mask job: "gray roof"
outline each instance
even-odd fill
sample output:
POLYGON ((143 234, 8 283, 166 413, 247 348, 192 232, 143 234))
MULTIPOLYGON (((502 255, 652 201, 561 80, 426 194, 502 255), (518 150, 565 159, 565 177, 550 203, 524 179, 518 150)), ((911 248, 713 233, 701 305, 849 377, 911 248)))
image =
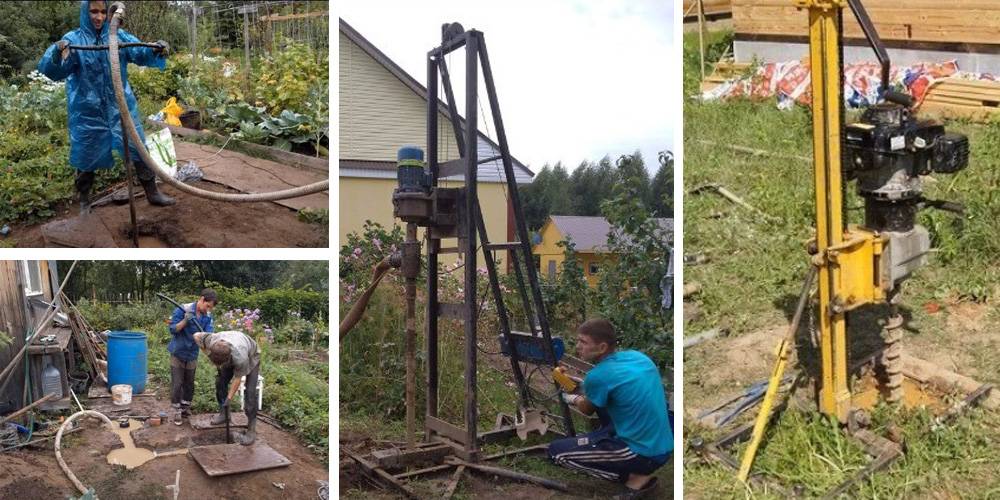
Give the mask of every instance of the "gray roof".
MULTIPOLYGON (((339 18, 340 31, 350 40, 357 45, 367 54, 384 67, 399 80, 420 97, 426 101, 428 97, 426 88, 346 22, 339 18)), ((479 178, 480 182, 500 182, 504 180, 502 176, 503 168, 502 161, 495 161, 481 164, 479 178)), ((477 131, 479 137, 477 146, 479 159, 484 159, 499 155, 499 145, 480 131, 477 131)), ((387 175, 383 169, 344 169, 342 164, 338 175, 342 176, 373 177, 395 177, 395 163, 391 175, 387 175)), ((534 173, 522 163, 512 156, 515 178, 518 184, 531 183, 534 173)), ((448 117, 449 111, 445 103, 438 100, 439 111, 448 117)), ((446 180, 460 180, 463 176, 453 176, 446 180)), ((465 128, 465 119, 460 117, 461 127, 465 128)))
MULTIPOLYGON (((339 177, 396 178, 397 165, 395 161, 382 161, 347 159, 341 158, 339 162, 339 177)), ((506 182, 502 160, 495 160, 480 164, 477 176, 478 182, 490 182, 497 183, 506 182)), ((480 160, 497 156, 500 153, 481 136, 478 142, 478 156, 480 160)), ((515 159, 514 170, 515 180, 519 185, 531 183, 533 178, 531 171, 523 168, 519 168, 515 159)), ((461 181, 465 178, 460 174, 440 179, 448 181, 461 181)))
MULTIPOLYGON (((611 227, 606 218, 594 216, 569 216, 551 215, 550 222, 556 226, 564 237, 570 237, 575 244, 577 251, 598 252, 607 251, 607 240, 611 227)), ((665 241, 672 242, 673 228, 673 218, 654 218, 664 234, 665 241)))

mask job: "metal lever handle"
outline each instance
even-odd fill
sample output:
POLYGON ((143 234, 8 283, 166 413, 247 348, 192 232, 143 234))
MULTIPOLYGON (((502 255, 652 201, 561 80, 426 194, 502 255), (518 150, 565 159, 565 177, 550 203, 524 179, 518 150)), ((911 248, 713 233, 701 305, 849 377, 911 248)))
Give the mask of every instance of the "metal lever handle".
POLYGON ((925 206, 960 215, 965 215, 965 206, 960 203, 941 200, 934 200, 925 198, 921 200, 925 206))
POLYGON ((886 89, 883 94, 883 98, 887 101, 899 104, 909 108, 915 104, 913 97, 907 94, 886 89))

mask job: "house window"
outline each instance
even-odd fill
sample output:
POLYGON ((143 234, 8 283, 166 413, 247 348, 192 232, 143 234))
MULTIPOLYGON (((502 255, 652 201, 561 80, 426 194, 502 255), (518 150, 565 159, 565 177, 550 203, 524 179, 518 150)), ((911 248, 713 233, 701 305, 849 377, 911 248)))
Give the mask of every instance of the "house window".
POLYGON ((556 261, 554 260, 548 260, 548 278, 553 281, 556 277, 556 261))
POLYGON ((25 279, 25 295, 30 296, 43 294, 42 283, 42 275, 39 261, 22 261, 25 279))
POLYGON ((592 275, 596 275, 599 271, 599 264, 597 263, 590 263, 588 267, 588 274, 592 275))

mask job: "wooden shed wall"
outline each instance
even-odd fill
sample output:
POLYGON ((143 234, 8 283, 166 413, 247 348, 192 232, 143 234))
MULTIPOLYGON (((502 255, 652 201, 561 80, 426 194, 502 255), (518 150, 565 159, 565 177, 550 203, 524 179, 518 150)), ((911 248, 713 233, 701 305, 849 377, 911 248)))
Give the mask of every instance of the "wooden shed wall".
MULTIPOLYGON (((733 0, 703 0, 703 7, 704 11, 707 16, 715 16, 731 14, 733 9, 733 0)), ((683 0, 683 13, 686 20, 697 16, 698 11, 697 6, 697 0, 683 0)))
MULTIPOLYGON (((24 336, 27 326, 24 307, 23 290, 19 270, 21 261, 0 260, 0 329, 12 337, 15 341, 5 349, 0 349, 0 369, 5 368, 11 361, 14 356, 24 345, 24 336)), ((10 411, 21 407, 22 395, 24 383, 23 370, 15 368, 12 374, 13 378, 4 392, 0 396, 0 412, 6 413, 10 411)))
MULTIPOLYGON (((955 44, 1000 45, 1000 0, 954 0, 946 2, 939 0, 863 0, 863 4, 870 15, 882 39, 888 42, 923 42, 933 44, 955 44)), ((807 11, 795 8, 795 0, 732 0, 734 32, 741 38, 756 37, 806 37, 808 24, 807 11)), ((844 16, 845 22, 844 33, 847 38, 863 39, 864 35, 850 10, 845 8, 844 16)))

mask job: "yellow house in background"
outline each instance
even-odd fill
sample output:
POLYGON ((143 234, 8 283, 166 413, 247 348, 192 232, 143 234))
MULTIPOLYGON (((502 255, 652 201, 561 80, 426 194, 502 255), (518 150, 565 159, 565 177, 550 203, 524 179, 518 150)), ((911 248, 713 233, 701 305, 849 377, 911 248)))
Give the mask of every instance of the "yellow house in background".
MULTIPOLYGON (((540 241, 533 246, 533 253, 542 279, 554 280, 564 260, 564 249, 557 244, 568 237, 574 243, 577 256, 589 285, 594 288, 599 282, 599 275, 603 266, 616 260, 617 256, 608 250, 607 241, 611 226, 604 217, 586 216, 566 216, 552 215, 539 231, 540 241)), ((665 234, 672 238, 673 220, 668 218, 657 218, 656 221, 665 234)))
MULTIPOLYGON (((391 229, 394 224, 401 224, 393 218, 391 197, 396 185, 396 152, 403 145, 416 145, 426 150, 427 89, 401 68, 341 18, 339 33, 339 238, 342 243, 351 232, 360 233, 367 219, 391 229)), ((480 203, 490 240, 495 242, 514 241, 514 229, 501 160, 480 164, 478 176, 480 203)), ((439 156, 441 162, 459 158, 446 106, 439 100, 439 156)), ((498 145, 480 131, 478 146, 480 159, 498 156, 498 145)), ((518 184, 530 183, 534 173, 515 159, 514 166, 518 184)), ((460 187, 463 183, 461 176, 442 179, 439 184, 445 187, 460 187)), ((465 84, 461 75, 452 75, 454 85, 465 84)), ((411 47, 406 49, 425 53, 431 47, 411 47)), ((453 262, 455 255, 442 255, 443 263, 453 262)))

